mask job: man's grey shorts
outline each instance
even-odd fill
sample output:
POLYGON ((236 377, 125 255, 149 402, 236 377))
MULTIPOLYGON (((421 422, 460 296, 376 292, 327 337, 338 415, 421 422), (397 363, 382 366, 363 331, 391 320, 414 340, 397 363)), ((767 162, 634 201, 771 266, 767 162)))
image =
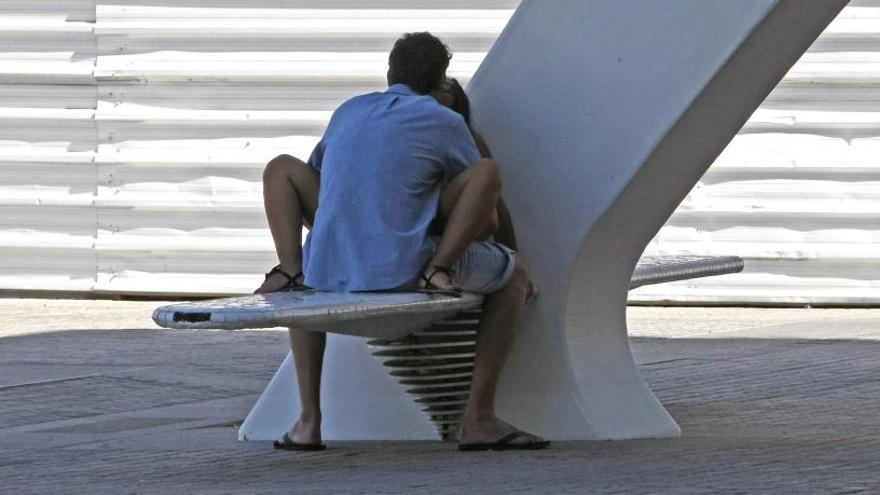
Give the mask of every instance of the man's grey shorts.
POLYGON ((452 267, 455 272, 452 278, 453 282, 465 291, 483 294, 490 294, 503 288, 509 281, 513 275, 516 264, 515 252, 506 246, 496 242, 477 241, 469 245, 467 249, 452 267))

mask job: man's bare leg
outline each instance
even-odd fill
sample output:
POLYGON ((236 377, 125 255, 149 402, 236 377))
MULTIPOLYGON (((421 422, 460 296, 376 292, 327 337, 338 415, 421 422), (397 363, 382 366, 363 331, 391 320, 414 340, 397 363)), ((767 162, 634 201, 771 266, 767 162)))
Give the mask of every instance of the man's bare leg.
MULTIPOLYGON (((282 270, 293 275, 301 271, 302 245, 301 233, 304 223, 309 226, 313 223, 318 204, 319 175, 305 163, 289 155, 280 155, 268 163, 263 174, 264 204, 268 222, 282 270)), ((290 329, 289 334, 294 360, 301 407, 300 417, 287 433, 293 442, 307 444, 319 444, 321 440, 320 390, 326 334, 290 329)), ((256 293, 275 291, 287 283, 287 278, 277 273, 265 281, 256 293)))
MULTIPOLYGON (((529 277, 524 265, 518 260, 513 276, 503 289, 487 296, 483 309, 483 319, 477 335, 474 371, 469 398, 462 421, 459 438, 460 444, 483 443, 492 443, 518 429, 498 418, 495 413, 495 397, 499 378, 512 344, 521 319, 522 310, 529 290, 529 277)), ((512 445, 542 442, 542 438, 532 435, 525 435, 511 441, 512 445)))
POLYGON ((323 359, 326 342, 326 334, 318 332, 311 332, 290 328, 289 333, 291 345, 294 358, 301 410, 299 418, 288 432, 289 439, 297 443, 315 445, 321 443, 321 422, 320 391, 323 359))
MULTIPOLYGON (((268 163, 264 170, 263 177, 264 202, 266 215, 282 270, 294 276, 301 271, 302 259, 302 229, 305 222, 308 226, 313 222, 318 203, 319 175, 305 163, 289 155, 280 155, 268 163)), ((275 274, 267 279, 255 292, 260 293, 278 290, 288 282, 287 278, 280 274, 275 274)))
MULTIPOLYGON (((425 275, 429 275, 433 272, 432 265, 438 266, 451 267, 471 243, 483 235, 494 218, 497 224, 496 210, 501 194, 501 174, 498 166, 492 159, 481 159, 456 177, 446 188, 441 198, 440 210, 442 215, 449 210, 448 218, 444 218, 445 226, 434 256, 426 268, 425 275)), ((446 273, 438 272, 430 279, 435 286, 445 289, 454 287, 446 273)))

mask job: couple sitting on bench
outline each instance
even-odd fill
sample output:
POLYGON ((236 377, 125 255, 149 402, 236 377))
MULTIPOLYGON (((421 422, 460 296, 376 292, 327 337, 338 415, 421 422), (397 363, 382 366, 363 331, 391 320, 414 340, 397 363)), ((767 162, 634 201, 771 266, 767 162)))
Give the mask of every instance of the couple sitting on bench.
MULTIPOLYGON (((550 442, 520 430, 496 417, 494 401, 498 379, 518 327, 524 304, 535 292, 517 249, 510 215, 501 198, 501 174, 484 140, 471 128, 468 99, 458 82, 445 76, 451 55, 442 41, 428 33, 411 33, 397 40, 389 56, 388 90, 350 98, 335 111, 324 134, 306 163, 285 154, 270 160, 263 175, 265 209, 280 264, 268 273, 258 293, 307 288, 331 291, 421 290, 452 295, 465 291, 487 294, 477 341, 472 387, 459 432, 460 450, 539 449, 550 442), (300 249, 302 225, 311 228, 304 249, 300 249)), ((274 446, 294 450, 321 450, 320 385, 326 334, 290 329, 290 338, 299 388, 301 414, 295 423, 274 446)))

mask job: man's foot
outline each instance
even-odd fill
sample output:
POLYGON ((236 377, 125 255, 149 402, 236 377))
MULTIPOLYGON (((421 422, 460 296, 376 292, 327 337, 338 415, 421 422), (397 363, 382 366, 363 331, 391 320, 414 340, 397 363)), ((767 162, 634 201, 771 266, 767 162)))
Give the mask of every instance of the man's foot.
POLYGON ((322 443, 320 421, 306 421, 300 418, 289 431, 288 430, 283 438, 275 442, 276 448, 287 448, 284 446, 296 447, 300 448, 288 448, 291 450, 319 450, 322 443))
POLYGON ((277 440, 273 442, 274 449, 300 451, 321 451, 326 449, 326 445, 322 444, 305 444, 296 442, 290 439, 288 433, 284 433, 281 440, 277 440))
POLYGON ((303 285, 304 277, 302 273, 298 268, 295 272, 282 271, 278 266, 267 274, 263 283, 254 293, 256 294, 274 292, 288 289, 292 286, 299 287, 306 287, 303 285), (291 276, 294 272, 296 275, 291 276))
POLYGON ((538 436, 524 432, 494 416, 487 419, 475 420, 463 419, 459 434, 459 449, 464 450, 503 450, 526 449, 538 449, 547 447, 550 442, 538 436))

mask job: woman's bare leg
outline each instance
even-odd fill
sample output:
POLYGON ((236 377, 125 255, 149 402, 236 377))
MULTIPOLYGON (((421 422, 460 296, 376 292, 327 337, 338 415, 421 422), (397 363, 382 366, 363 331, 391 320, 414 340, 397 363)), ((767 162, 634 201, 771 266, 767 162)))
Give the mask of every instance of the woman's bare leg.
MULTIPOLYGON (((481 159, 460 174, 448 184, 441 195, 440 210, 441 223, 445 225, 435 254, 426 270, 426 276, 432 272, 430 265, 451 266, 456 261, 472 242, 485 235, 487 230, 497 228, 497 207, 501 194, 501 174, 498 166, 492 159, 481 159)), ((450 289, 453 285, 451 280, 443 273, 438 273, 430 280, 438 287, 450 289)))
MULTIPOLYGON (((294 276, 301 271, 302 259, 302 230, 304 223, 311 226, 318 205, 319 175, 304 162, 289 155, 280 155, 266 164, 263 175, 263 185, 265 210, 281 269, 294 276)), ((275 274, 267 279, 255 292, 260 293, 278 290, 288 282, 287 278, 280 274, 275 274)))

